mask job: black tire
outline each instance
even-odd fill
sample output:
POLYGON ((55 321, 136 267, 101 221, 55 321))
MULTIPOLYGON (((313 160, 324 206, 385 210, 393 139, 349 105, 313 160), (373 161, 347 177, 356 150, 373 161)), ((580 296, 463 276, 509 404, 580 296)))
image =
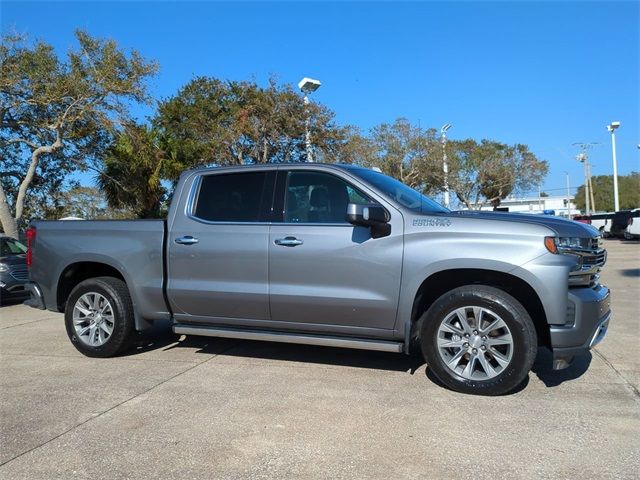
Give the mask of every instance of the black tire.
POLYGON ((419 319, 420 338, 421 348, 428 366, 436 377, 447 387, 458 392, 480 395, 494 396, 509 393, 519 386, 527 377, 537 354, 537 337, 535 327, 528 313, 517 300, 502 290, 492 287, 480 285, 470 285, 454 289, 440 296, 419 319), (437 342, 440 325, 453 312, 459 308, 473 306, 482 307, 496 313, 504 321, 510 332, 513 340, 511 360, 497 376, 487 379, 473 379, 465 378, 448 367, 438 350, 437 342))
POLYGON ((122 280, 111 277, 98 277, 85 280, 75 287, 68 298, 65 310, 65 323, 67 334, 75 348, 86 356, 104 358, 115 356, 125 350, 129 345, 135 333, 135 327, 133 305, 127 286, 122 280), (73 321, 73 310, 79 298, 88 293, 98 293, 107 299, 113 308, 113 330, 111 334, 102 345, 96 346, 89 345, 80 339, 75 332, 73 321))

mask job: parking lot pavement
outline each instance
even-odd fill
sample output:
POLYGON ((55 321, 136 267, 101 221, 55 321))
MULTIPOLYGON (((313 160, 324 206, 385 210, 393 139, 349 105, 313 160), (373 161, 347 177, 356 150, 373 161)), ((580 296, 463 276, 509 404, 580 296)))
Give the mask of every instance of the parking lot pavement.
POLYGON ((546 364, 549 355, 541 354, 525 388, 511 395, 493 398, 467 396, 447 391, 433 382, 425 365, 415 356, 246 341, 173 336, 164 324, 142 337, 127 355, 105 360, 84 358, 68 343, 60 315, 16 305, 0 308, 0 478, 6 479, 240 478, 589 478, 637 478, 640 461, 640 367, 637 356, 640 303, 640 244, 608 240, 609 260, 601 278, 613 291, 614 318, 607 338, 591 355, 579 359, 567 370, 553 373, 546 364))

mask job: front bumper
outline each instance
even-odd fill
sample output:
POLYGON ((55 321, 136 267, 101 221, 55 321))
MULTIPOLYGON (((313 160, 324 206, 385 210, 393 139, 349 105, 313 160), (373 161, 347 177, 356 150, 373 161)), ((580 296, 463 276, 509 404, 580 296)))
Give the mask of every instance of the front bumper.
POLYGON ((584 354, 603 340, 607 332, 612 313, 610 307, 610 290, 602 284, 591 288, 571 289, 569 292, 567 321, 566 325, 552 325, 550 329, 551 345, 553 353, 553 368, 557 370, 568 367, 575 356, 584 354))
POLYGON ((2 273, 0 276, 0 296, 10 298, 21 298, 28 297, 29 293, 26 289, 26 282, 23 280, 19 280, 15 278, 8 273, 2 273))

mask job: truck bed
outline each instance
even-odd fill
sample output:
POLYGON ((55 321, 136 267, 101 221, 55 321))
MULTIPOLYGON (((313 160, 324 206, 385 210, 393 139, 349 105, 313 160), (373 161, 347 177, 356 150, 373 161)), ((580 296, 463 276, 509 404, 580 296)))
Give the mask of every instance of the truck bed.
POLYGON ((63 307, 58 300, 59 282, 64 282, 65 277, 71 275, 75 266, 92 262, 106 264, 119 272, 129 286, 137 315, 141 318, 162 319, 169 317, 163 291, 164 279, 164 260, 165 220, 115 220, 77 221, 67 220, 65 221, 37 221, 32 224, 36 229, 36 238, 33 249, 33 262, 30 272, 31 280, 42 286, 46 309, 60 311, 63 307))

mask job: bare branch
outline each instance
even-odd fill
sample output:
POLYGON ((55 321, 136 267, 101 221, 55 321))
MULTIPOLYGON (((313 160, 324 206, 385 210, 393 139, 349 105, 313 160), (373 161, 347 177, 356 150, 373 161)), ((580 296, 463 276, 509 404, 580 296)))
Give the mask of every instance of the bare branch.
POLYGON ((3 171, 1 172, 0 173, 0 177, 6 177, 11 176, 17 178, 19 181, 22 177, 22 175, 20 172, 16 171, 3 171))
POLYGON ((6 143, 8 144, 23 143, 27 145, 33 149, 35 149, 39 148, 39 146, 31 141, 28 140, 23 138, 15 138, 13 139, 9 139, 6 143))

